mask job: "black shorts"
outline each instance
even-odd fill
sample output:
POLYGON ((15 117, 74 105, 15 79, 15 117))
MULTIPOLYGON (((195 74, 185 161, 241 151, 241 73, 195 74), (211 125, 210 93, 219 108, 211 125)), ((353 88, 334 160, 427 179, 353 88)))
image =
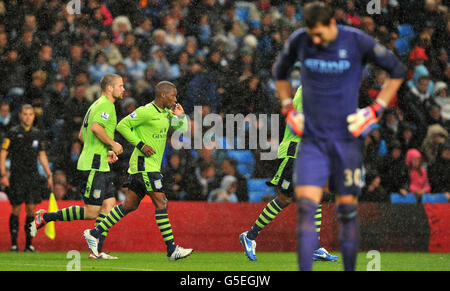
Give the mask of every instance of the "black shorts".
POLYGON ((128 179, 128 183, 127 185, 130 190, 134 192, 142 199, 147 194, 151 192, 161 192, 166 193, 165 188, 163 182, 163 175, 159 172, 141 172, 143 173, 130 174, 128 179))
POLYGON ((115 197, 115 189, 111 173, 109 172, 100 172, 96 170, 92 170, 90 171, 79 171, 81 183, 80 187, 80 191, 84 201, 88 205, 95 205, 100 206, 103 202, 106 199, 115 197))
POLYGON ((7 192, 10 203, 14 206, 19 205, 23 203, 28 204, 39 204, 42 199, 43 190, 45 189, 46 185, 46 180, 40 176, 36 172, 36 175, 28 176, 29 175, 21 176, 17 176, 11 175, 10 180, 10 186, 6 192, 7 192))
POLYGON ((291 157, 287 157, 283 159, 278 159, 278 167, 277 171, 271 181, 266 182, 267 185, 277 187, 278 191, 288 197, 293 197, 294 190, 293 181, 293 170, 294 166, 295 158, 291 157))

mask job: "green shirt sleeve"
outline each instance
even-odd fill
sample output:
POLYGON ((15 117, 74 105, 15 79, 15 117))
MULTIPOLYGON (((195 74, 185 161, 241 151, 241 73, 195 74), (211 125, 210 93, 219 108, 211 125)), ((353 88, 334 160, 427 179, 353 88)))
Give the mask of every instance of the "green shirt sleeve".
POLYGON ((97 123, 104 127, 106 127, 108 123, 109 121, 110 123, 113 113, 114 115, 115 110, 114 106, 110 106, 110 104, 103 104, 93 112, 91 113, 93 114, 92 119, 93 123, 97 123))
POLYGON ((140 107, 121 120, 117 125, 116 130, 130 143, 135 146, 140 142, 141 142, 140 138, 136 134, 136 133, 133 129, 146 121, 149 116, 148 112, 144 107, 140 107))

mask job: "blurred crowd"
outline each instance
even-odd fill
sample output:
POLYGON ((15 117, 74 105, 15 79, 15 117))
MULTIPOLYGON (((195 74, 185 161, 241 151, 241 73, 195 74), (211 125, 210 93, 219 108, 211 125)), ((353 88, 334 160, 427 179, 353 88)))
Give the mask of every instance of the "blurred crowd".
MULTIPOLYGON (((58 199, 78 199, 76 164, 83 145, 75 138, 88 107, 100 94, 99 81, 106 73, 118 73, 125 79, 126 97, 115 105, 119 120, 153 99, 154 86, 161 80, 169 80, 178 87, 178 100, 188 114, 192 114, 195 106, 202 106, 202 116, 213 113, 225 118, 226 114, 279 113, 280 109, 271 72, 272 64, 291 32, 302 26, 302 7, 307 1, 256 0, 252 1, 208 0, 92 0, 69 1, 49 0, 10 0, 0 2, 0 134, 4 133, 18 122, 17 112, 21 104, 28 103, 34 107, 36 115, 35 126, 41 129, 48 141, 48 153, 56 178, 54 191, 58 199)), ((374 11, 368 12, 368 1, 340 0, 327 0, 335 9, 337 23, 356 27, 371 35, 404 61, 409 69, 408 78, 382 117, 378 128, 365 139, 365 184, 361 199, 368 201, 389 201, 389 193, 447 193, 450 200, 450 100, 449 93, 450 63, 448 59, 450 23, 448 8, 442 0, 380 0, 374 11)), ((254 171, 249 175, 238 171, 239 161, 228 156, 226 150, 205 145, 199 150, 174 150, 169 143, 166 150, 162 171, 166 180, 167 193, 170 200, 248 201, 247 179, 252 178, 272 178, 275 163, 259 159, 262 149, 251 150, 255 159, 254 171)), ((386 72, 377 67, 367 66, 360 92, 360 106, 365 106, 374 100, 389 77, 386 72)), ((113 165, 111 174, 115 176, 118 198, 123 199, 128 159, 133 149, 121 136, 115 136, 124 147, 124 153, 119 161, 113 165)), ((301 65, 295 65, 290 78, 294 93, 300 82, 301 65)), ((276 143, 283 137, 271 136, 269 142, 276 143)), ((280 120, 280 133, 284 132, 284 121, 280 120)))

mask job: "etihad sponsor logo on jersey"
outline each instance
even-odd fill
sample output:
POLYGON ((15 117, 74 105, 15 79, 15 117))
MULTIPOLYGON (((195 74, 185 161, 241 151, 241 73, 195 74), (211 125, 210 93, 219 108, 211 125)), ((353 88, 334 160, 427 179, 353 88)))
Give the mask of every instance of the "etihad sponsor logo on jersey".
POLYGON ((318 59, 313 59, 309 58, 304 61, 304 64, 307 68, 313 72, 319 73, 334 74, 341 74, 350 68, 351 64, 349 60, 330 61, 318 59))

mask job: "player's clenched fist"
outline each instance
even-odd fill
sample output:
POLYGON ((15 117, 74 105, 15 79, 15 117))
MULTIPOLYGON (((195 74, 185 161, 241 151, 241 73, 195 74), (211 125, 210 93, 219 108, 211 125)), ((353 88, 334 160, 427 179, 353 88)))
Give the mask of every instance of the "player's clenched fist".
POLYGON ((291 131, 299 136, 303 136, 304 124, 304 116, 303 114, 298 112, 294 107, 292 103, 292 99, 289 99, 282 102, 282 112, 286 117, 286 122, 288 126, 291 131))

